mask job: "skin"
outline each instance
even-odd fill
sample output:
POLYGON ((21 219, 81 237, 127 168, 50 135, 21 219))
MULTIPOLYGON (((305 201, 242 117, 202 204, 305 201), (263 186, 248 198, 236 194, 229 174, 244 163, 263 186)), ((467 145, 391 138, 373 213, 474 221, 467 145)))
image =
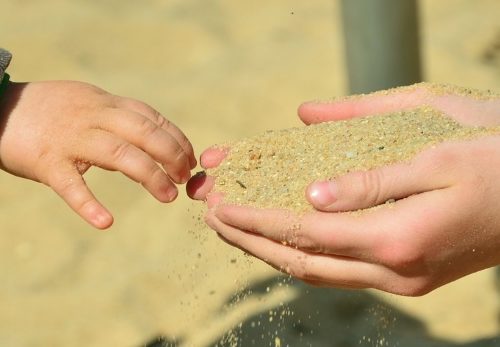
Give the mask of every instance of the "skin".
POLYGON ((28 83, 10 83, 0 104, 0 168, 12 174, 42 183, 52 188, 72 209, 93 226, 100 229, 108 228, 113 222, 113 216, 94 196, 82 177, 90 167, 95 166, 114 171, 120 171, 133 180, 140 183, 160 202, 172 202, 176 197, 178 192, 175 184, 186 183, 191 176, 190 171, 197 165, 191 144, 183 133, 156 110, 142 102, 133 99, 116 96, 90 84, 68 81, 49 81, 28 83))
MULTIPOLYGON (((195 177, 187 184, 188 194, 194 199, 206 199, 210 208, 205 221, 227 242, 259 258, 276 268, 314 285, 348 288, 374 288, 401 295, 418 296, 471 273, 500 264, 500 212, 498 202, 500 187, 500 136, 491 136, 469 141, 443 143, 420 153, 409 163, 392 165, 365 172, 354 172, 330 181, 312 183, 304 194, 316 210, 304 215, 294 215, 288 211, 225 205, 221 193, 211 193, 214 179, 210 177, 195 177), (383 204, 390 199, 396 199, 395 203, 358 214, 340 213, 383 204)), ((441 110, 451 117, 466 125, 500 125, 500 99, 480 100, 457 95, 434 95, 424 85, 414 90, 407 90, 391 95, 370 95, 333 102, 306 102, 299 107, 299 116, 306 124, 350 118, 411 108, 426 104, 441 110)), ((225 158, 225 152, 209 148, 201 156, 202 167, 215 167, 225 158)))

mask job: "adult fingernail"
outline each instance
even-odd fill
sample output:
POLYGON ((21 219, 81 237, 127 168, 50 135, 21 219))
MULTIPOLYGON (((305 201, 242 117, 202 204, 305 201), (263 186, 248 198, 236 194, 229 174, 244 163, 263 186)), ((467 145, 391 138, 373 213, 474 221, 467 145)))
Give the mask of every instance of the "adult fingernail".
POLYGON ((314 206, 321 207, 326 207, 332 204, 336 201, 338 189, 336 184, 332 181, 324 181, 320 182, 315 182, 310 185, 307 190, 307 195, 310 201, 314 206))

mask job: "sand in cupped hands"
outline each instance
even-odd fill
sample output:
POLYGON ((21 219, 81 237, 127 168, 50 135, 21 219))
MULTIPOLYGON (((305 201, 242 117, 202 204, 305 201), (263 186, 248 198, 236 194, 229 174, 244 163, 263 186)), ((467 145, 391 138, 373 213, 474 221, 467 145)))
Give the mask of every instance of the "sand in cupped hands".
POLYGON ((441 112, 429 107, 422 107, 416 109, 347 120, 321 123, 307 126, 267 132, 262 134, 222 146, 230 149, 226 159, 217 167, 206 171, 208 175, 215 177, 214 191, 223 193, 225 202, 262 208, 284 208, 300 212, 312 209, 305 197, 305 190, 310 183, 317 180, 331 179, 353 171, 367 170, 399 162, 408 162, 418 153, 425 149, 446 141, 470 140, 476 137, 500 133, 498 127, 492 128, 463 126, 441 112))

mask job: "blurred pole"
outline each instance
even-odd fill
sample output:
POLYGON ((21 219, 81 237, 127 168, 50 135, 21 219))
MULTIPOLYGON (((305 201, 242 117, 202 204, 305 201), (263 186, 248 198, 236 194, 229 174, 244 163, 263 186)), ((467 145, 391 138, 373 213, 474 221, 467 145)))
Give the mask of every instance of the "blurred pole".
POLYGON ((417 0, 341 0, 342 10, 342 16, 350 93, 365 93, 382 89, 415 83, 421 81, 421 75, 417 0))

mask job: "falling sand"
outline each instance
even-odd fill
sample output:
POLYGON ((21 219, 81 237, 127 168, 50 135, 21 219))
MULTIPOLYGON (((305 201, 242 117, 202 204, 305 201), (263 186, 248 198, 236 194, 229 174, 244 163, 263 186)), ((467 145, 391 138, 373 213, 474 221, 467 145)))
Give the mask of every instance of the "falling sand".
MULTIPOLYGON (((231 148, 226 158, 218 167, 206 171, 208 175, 215 177, 214 191, 223 192, 226 202, 263 208, 284 208, 296 211, 305 211, 312 208, 305 198, 305 190, 312 181, 334 178, 353 171, 365 170, 400 162, 407 162, 418 153, 425 149, 446 141, 469 140, 482 136, 500 133, 500 127, 491 128, 463 126, 441 112, 429 107, 421 107, 416 109, 333 122, 326 122, 307 126, 268 132, 236 142, 221 146, 231 148)), ((432 93, 439 94, 448 91, 482 100, 493 98, 492 92, 481 93, 464 89, 450 88, 446 89, 441 85, 433 85, 427 88, 432 93)))

